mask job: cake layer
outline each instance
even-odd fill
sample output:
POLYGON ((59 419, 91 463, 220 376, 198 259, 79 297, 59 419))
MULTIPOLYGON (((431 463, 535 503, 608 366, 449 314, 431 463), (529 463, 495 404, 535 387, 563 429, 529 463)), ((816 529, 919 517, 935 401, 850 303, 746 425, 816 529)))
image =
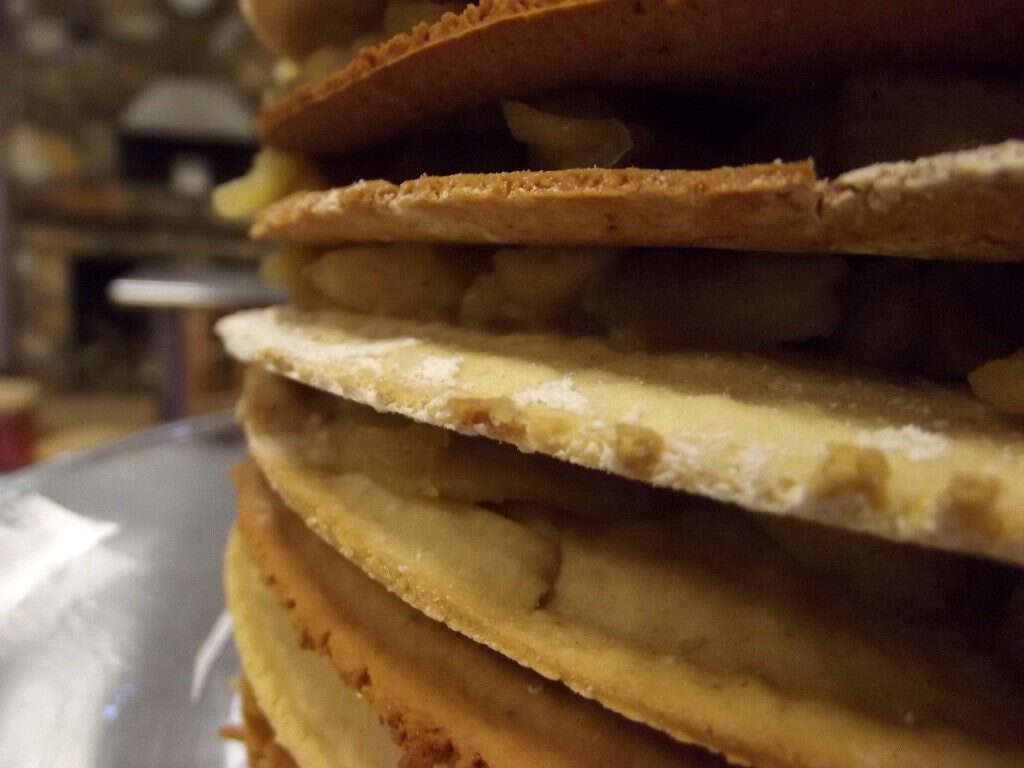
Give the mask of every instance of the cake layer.
MULTIPOLYGON (((506 481, 491 470, 500 464, 490 441, 478 440, 479 450, 446 433, 370 412, 354 415, 350 404, 333 411, 327 395, 250 387, 242 408, 251 454, 282 501, 333 548, 423 613, 631 718, 757 766, 860 766, 869 763, 911 766, 1018 765, 1024 754, 1017 714, 1024 701, 1012 591, 1021 589, 1019 571, 794 522, 779 521, 681 494, 636 493, 629 502, 576 509, 561 503, 526 457, 509 462, 506 481), (393 479, 397 468, 408 467, 408 482, 399 486, 393 479)), ((587 483, 586 477, 566 474, 563 484, 576 490, 587 483)))

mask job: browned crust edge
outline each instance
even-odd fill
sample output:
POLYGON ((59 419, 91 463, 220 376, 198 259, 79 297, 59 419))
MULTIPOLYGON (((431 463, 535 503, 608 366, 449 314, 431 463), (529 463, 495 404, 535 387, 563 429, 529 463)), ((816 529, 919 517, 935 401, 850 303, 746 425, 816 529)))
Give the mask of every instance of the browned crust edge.
POLYGON ((311 531, 309 544, 287 543, 306 531, 305 524, 274 493, 251 458, 233 472, 240 499, 237 527, 246 551, 288 613, 303 648, 323 654, 349 686, 357 690, 380 717, 403 752, 401 768, 485 768, 490 763, 485 751, 496 748, 504 762, 516 754, 513 764, 600 765, 611 759, 615 764, 688 766, 692 768, 724 768, 726 761, 702 748, 683 744, 665 734, 614 713, 501 657, 388 595, 406 611, 428 623, 415 628, 405 617, 391 629, 415 633, 416 642, 435 647, 431 662, 452 673, 455 668, 445 659, 454 652, 460 670, 473 669, 472 682, 462 681, 449 691, 446 677, 426 681, 407 669, 402 654, 380 646, 360 622, 343 615, 303 558, 316 558, 313 542, 348 569, 360 570, 311 531), (477 729, 491 732, 476 744, 466 742, 477 729), (454 723, 438 724, 450 716, 454 723), (481 692, 479 697, 469 691, 474 687, 481 692))
POLYGON ((502 243, 528 245, 681 246, 772 251, 861 253, 893 256, 1014 261, 1024 258, 1024 142, 1010 141, 974 149, 924 157, 911 162, 883 163, 851 171, 833 180, 819 180, 810 161, 729 167, 700 171, 669 171, 630 169, 594 169, 421 177, 398 185, 374 180, 328 191, 298 193, 267 208, 257 219, 250 233, 256 238, 326 245, 361 242, 502 243))
MULTIPOLYGON (((309 577, 300 570, 297 564, 268 544, 255 528, 259 525, 247 512, 246 501, 240 507, 237 525, 246 551, 256 565, 280 604, 286 608, 296 633, 297 645, 303 649, 321 654, 329 661, 344 683, 359 693, 376 712, 403 753, 400 768, 434 768, 439 765, 454 768, 487 768, 487 763, 477 755, 463 756, 444 727, 434 721, 430 714, 380 697, 366 666, 332 649, 331 632, 327 629, 311 632, 310 627, 324 626, 316 615, 331 612, 331 608, 316 590, 308 590, 301 605, 292 590, 294 584, 307 582, 309 577), (307 606, 308 601, 314 603, 311 609, 307 606)), ((259 488, 264 488, 264 480, 253 462, 248 460, 231 471, 240 497, 247 498, 260 493, 259 488)), ((264 495, 272 496, 268 488, 264 495)), ((282 765, 268 768, 286 768, 282 765)))
POLYGON ((667 171, 632 169, 592 169, 421 177, 398 185, 383 181, 370 181, 328 191, 298 193, 271 206, 258 217, 251 230, 253 238, 324 244, 342 242, 438 242, 551 244, 664 245, 683 243, 739 248, 759 244, 775 251, 824 246, 819 233, 817 179, 811 161, 721 168, 703 171, 667 171))
POLYGON ((249 768, 299 768, 288 750, 277 741, 274 728, 260 708, 251 686, 245 678, 240 677, 237 687, 241 702, 242 722, 240 727, 229 729, 226 733, 222 728, 222 735, 226 738, 237 738, 245 744, 249 768))
POLYGON ((870 0, 853 4, 824 3, 802 0, 767 3, 756 0, 486 0, 363 50, 348 66, 268 107, 259 118, 265 142, 307 154, 339 154, 394 137, 422 122, 503 97, 552 88, 637 82, 764 82, 827 77, 882 64, 919 64, 1010 63, 1023 59, 1019 40, 1024 34, 1024 5, 1008 0, 951 4, 936 0, 870 0))

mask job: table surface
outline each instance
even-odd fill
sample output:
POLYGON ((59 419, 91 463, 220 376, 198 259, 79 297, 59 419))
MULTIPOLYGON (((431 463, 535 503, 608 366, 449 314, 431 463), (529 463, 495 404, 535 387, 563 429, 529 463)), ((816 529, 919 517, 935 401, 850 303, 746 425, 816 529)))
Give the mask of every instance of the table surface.
POLYGON ((215 731, 229 720, 234 697, 230 683, 238 668, 224 619, 220 575, 222 549, 234 514, 234 496, 226 473, 245 451, 241 437, 229 416, 223 414, 167 425, 104 448, 0 479, 0 766, 7 768, 116 768, 220 766, 238 761, 238 747, 226 748, 215 731))

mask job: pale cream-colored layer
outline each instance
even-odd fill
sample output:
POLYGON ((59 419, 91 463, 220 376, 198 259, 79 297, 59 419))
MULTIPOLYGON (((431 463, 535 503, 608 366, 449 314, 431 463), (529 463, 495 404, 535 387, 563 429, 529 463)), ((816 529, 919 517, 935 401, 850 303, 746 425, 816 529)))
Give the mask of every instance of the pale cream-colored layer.
POLYGON ((389 730, 356 691, 345 685, 327 661, 315 654, 301 649, 285 610, 278 605, 245 552, 239 536, 233 532, 226 553, 224 574, 227 603, 233 620, 234 636, 244 672, 260 708, 273 727, 276 741, 288 750, 301 768, 394 768, 399 765, 401 750, 392 742, 389 730))
POLYGON ((232 355, 329 392, 426 423, 493 438, 577 464, 767 512, 798 517, 887 537, 1024 563, 1024 433, 1001 414, 970 396, 921 383, 891 382, 809 362, 786 361, 739 354, 690 352, 663 356, 617 353, 600 341, 538 334, 500 336, 452 327, 338 313, 302 313, 280 308, 240 313, 220 322, 218 329, 232 355))
MULTIPOLYGON (((239 415, 258 433, 272 435, 276 449, 287 454, 292 461, 331 475, 363 474, 396 495, 488 506, 535 504, 597 521, 634 515, 677 514, 693 500, 677 493, 554 460, 541 454, 524 454, 512 446, 479 437, 470 437, 368 408, 251 367, 247 370, 239 415)), ((884 611, 951 622, 971 594, 999 589, 987 583, 978 588, 973 560, 932 549, 908 547, 871 536, 851 535, 836 529, 763 515, 749 515, 746 520, 806 567, 844 581, 850 593, 884 611)), ((552 564, 549 551, 532 548, 508 526, 509 546, 522 545, 534 552, 536 561, 552 564)), ((471 525, 462 537, 448 543, 454 557, 461 548, 487 548, 474 539, 471 525)), ((1001 627, 998 596, 988 621, 993 632, 1001 627)), ((737 515, 735 508, 710 506, 728 519, 737 515)))
POLYGON ((285 606, 303 644, 325 655, 338 674, 355 688, 386 723, 402 746, 404 768, 432 768, 436 764, 459 768, 547 766, 569 768, 592 766, 720 768, 721 763, 704 751, 676 744, 665 736, 621 718, 444 627, 399 601, 314 535, 269 491, 256 468, 250 464, 235 474, 239 492, 239 525, 248 552, 285 606))
MULTIPOLYGON (((993 582, 974 583, 971 563, 830 534, 796 523, 768 526, 744 513, 691 497, 659 498, 617 510, 590 509, 585 517, 533 503, 492 506, 397 493, 361 471, 380 472, 387 449, 371 443, 356 472, 343 449, 334 468, 305 463, 299 441, 310 434, 302 427, 289 432, 277 411, 316 414, 312 401, 278 399, 279 390, 250 385, 242 411, 252 454, 271 485, 312 530, 380 582, 426 614, 624 714, 747 763, 762 766, 1012 766, 1024 759, 1024 738, 1018 726, 1024 693, 1019 662, 1011 659, 1013 642, 996 600, 982 624, 947 611, 946 598, 987 600, 1000 583, 1011 589, 1020 573, 1007 570, 993 582), (884 574, 900 584, 885 596, 884 574), (265 394, 272 402, 252 403, 265 394)), ((344 447, 345 413, 323 424, 344 447)), ((509 495, 493 479, 488 485, 499 498, 509 495)), ((413 443, 412 436, 392 431, 395 441, 413 443)), ((477 459, 466 451, 467 472, 477 459)), ((412 454, 407 445, 390 449, 412 454)))

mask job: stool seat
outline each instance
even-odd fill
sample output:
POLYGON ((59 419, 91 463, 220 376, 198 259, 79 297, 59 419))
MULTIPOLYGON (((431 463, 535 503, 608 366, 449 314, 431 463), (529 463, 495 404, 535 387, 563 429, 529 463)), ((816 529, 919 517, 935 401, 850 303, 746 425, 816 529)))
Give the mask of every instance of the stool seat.
POLYGON ((164 421, 182 418, 189 414, 190 384, 201 377, 201 372, 196 370, 210 354, 188 349, 208 334, 185 333, 186 320, 199 321, 208 332, 209 315, 250 307, 263 306, 285 301, 286 293, 261 281, 256 271, 233 268, 176 265, 164 268, 143 268, 111 281, 107 290, 108 299, 115 305, 148 311, 152 314, 158 352, 162 369, 159 414, 164 421))
POLYGON ((111 281, 108 288, 108 298, 116 305, 150 309, 199 309, 226 310, 277 303, 285 300, 285 292, 264 283, 253 270, 196 267, 172 269, 142 269, 111 281))

